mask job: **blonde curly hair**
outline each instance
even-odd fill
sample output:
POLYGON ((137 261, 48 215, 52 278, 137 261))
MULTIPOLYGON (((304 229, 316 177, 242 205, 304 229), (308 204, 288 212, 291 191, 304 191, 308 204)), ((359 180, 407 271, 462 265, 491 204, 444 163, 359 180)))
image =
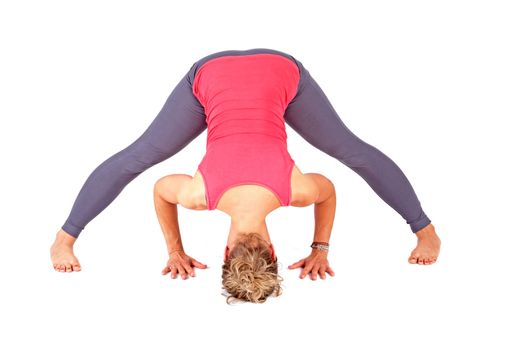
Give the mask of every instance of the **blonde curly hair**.
POLYGON ((222 284, 228 295, 226 302, 230 305, 232 300, 243 300, 255 303, 264 303, 268 297, 273 295, 278 296, 282 294, 282 288, 280 284, 283 279, 278 273, 277 259, 272 260, 272 254, 268 245, 257 232, 241 233, 222 268, 222 284))

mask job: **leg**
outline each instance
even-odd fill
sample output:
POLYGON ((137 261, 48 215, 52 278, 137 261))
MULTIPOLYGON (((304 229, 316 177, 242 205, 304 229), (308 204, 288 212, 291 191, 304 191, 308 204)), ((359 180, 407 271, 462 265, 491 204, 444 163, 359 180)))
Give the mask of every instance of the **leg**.
POLYGON ((390 158, 373 146, 365 142, 352 133, 339 117, 323 91, 300 62, 296 59, 301 76, 298 92, 289 105, 285 113, 285 122, 306 140, 315 147, 335 158, 360 175, 383 200, 403 217, 414 233, 430 224, 430 220, 423 211, 419 201, 410 183, 401 170, 390 158))
MULTIPOLYGON (((205 130, 207 126, 203 107, 194 96, 192 92, 190 77, 191 68, 174 89, 156 117, 142 135, 126 148, 113 155, 100 164, 89 176, 78 194, 71 211, 61 230, 57 234, 57 242, 66 242, 71 246, 87 224, 108 206, 120 193, 126 185, 147 169, 156 164, 171 157, 178 152, 205 130)), ((52 248, 52 260, 56 266, 59 260, 62 267, 67 262, 75 260, 73 254, 68 254, 68 258, 58 258, 57 247, 52 248)), ((71 264, 67 264, 67 268, 71 268, 71 264)))
POLYGON ((89 222, 107 207, 120 193, 126 185, 147 169, 156 164, 173 156, 206 129, 205 115, 203 108, 193 95, 189 79, 185 76, 178 84, 168 98, 158 115, 144 133, 129 146, 107 159, 94 170, 87 179, 79 193, 70 214, 62 228, 76 238, 85 226, 89 222))

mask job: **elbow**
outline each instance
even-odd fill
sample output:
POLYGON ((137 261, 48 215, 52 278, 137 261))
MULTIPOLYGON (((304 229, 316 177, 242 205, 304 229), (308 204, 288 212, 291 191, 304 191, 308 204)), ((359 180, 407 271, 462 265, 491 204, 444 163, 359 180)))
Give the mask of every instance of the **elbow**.
POLYGON ((165 191, 165 184, 166 180, 164 179, 167 177, 162 177, 156 181, 153 187, 153 190, 154 196, 158 197, 162 197, 162 195, 165 191))
POLYGON ((326 177, 325 176, 321 176, 320 178, 318 195, 316 203, 321 203, 325 202, 330 199, 335 199, 336 194, 335 187, 332 181, 326 177))
POLYGON ((334 184, 329 180, 328 179, 327 192, 327 196, 325 200, 326 201, 330 200, 335 201, 336 199, 336 192, 334 184))

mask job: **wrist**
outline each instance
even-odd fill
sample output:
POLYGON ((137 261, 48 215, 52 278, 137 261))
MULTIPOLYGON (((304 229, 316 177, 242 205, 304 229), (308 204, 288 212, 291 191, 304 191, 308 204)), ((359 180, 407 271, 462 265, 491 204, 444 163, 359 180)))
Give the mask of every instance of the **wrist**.
POLYGON ((170 255, 174 253, 178 253, 183 252, 185 251, 181 248, 177 248, 177 249, 168 250, 168 254, 170 255))
POLYGON ((323 250, 312 248, 310 255, 316 257, 327 258, 329 252, 325 250, 323 250))
POLYGON ((314 250, 318 250, 328 252, 329 248, 329 242, 315 241, 309 246, 314 250))

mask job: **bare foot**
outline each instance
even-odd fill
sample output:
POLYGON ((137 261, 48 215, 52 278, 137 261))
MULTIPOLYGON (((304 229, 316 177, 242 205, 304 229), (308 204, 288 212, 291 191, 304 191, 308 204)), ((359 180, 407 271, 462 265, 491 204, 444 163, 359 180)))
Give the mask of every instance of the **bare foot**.
POLYGON ((411 264, 429 265, 435 263, 439 254, 441 242, 435 231, 434 227, 431 223, 422 229, 415 233, 418 239, 417 246, 412 252, 408 260, 411 264))
POLYGON ((56 235, 55 241, 50 249, 51 258, 53 265, 54 269, 59 272, 65 272, 80 271, 81 269, 80 263, 73 253, 73 246, 76 240, 76 238, 68 234, 68 233, 61 229, 56 235))

